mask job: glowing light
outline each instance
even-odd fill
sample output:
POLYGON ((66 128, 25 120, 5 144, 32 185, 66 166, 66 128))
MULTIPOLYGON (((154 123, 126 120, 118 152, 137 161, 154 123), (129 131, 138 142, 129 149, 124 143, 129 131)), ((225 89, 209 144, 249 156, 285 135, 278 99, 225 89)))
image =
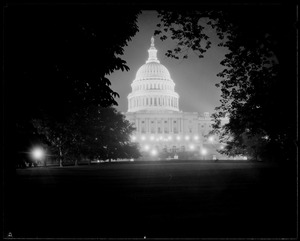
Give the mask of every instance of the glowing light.
POLYGON ((164 138, 161 136, 158 138, 161 140, 164 138))
POLYGON ((43 148, 41 147, 35 147, 31 150, 30 155, 31 153, 31 158, 35 160, 42 160, 45 156, 45 152, 43 148))
POLYGON ((192 144, 190 145, 189 146, 190 150, 194 150, 195 148, 196 147, 192 144))
POLYGON ((208 141, 210 142, 214 142, 214 137, 213 136, 209 136, 208 141))
POLYGON ((194 140, 197 140, 195 141, 199 140, 199 136, 194 136, 194 140))
POLYGON ((156 156, 157 154, 157 150, 153 149, 151 152, 151 154, 152 156, 156 156))
POLYGON ((268 140, 269 138, 269 136, 267 135, 261 138, 264 138, 262 139, 268 140))
POLYGON ((188 136, 189 135, 185 136, 185 140, 189 140, 191 138, 188 136))
POLYGON ((168 140, 172 140, 172 136, 168 136, 168 140))
POLYGON ((220 149, 223 150, 224 148, 223 144, 222 146, 221 144, 220 149))
POLYGON ((202 148, 200 152, 201 152, 201 155, 206 155, 207 154, 207 150, 204 148, 202 148))
POLYGON ((148 151, 150 148, 150 146, 149 145, 145 145, 144 148, 144 150, 148 151))
POLYGON ((175 138, 179 141, 181 138, 182 137, 178 136, 175 138))
POLYGON ((156 138, 153 136, 151 136, 150 139, 152 141, 156 138))
POLYGON ((143 141, 147 138, 145 136, 141 136, 141 140, 143 141))
POLYGON ((136 141, 137 137, 136 139, 136 136, 132 136, 131 139, 132 141, 136 141))

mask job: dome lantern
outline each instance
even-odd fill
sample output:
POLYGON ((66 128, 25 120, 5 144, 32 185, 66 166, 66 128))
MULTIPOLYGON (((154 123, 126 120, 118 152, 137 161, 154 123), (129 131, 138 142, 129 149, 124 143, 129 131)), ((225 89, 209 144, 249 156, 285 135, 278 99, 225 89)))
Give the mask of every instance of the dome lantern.
POLYGON ((154 38, 152 35, 151 39, 151 43, 150 47, 148 51, 149 56, 147 61, 145 62, 148 63, 153 62, 160 63, 160 62, 157 58, 157 50, 154 45, 154 38))

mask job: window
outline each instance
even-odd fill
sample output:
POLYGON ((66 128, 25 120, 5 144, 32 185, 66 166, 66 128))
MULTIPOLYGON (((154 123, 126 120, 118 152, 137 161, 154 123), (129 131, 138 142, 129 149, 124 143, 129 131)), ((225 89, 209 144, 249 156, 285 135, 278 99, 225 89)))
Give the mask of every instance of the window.
POLYGON ((165 127, 164 131, 165 133, 169 133, 169 131, 167 127, 165 127))

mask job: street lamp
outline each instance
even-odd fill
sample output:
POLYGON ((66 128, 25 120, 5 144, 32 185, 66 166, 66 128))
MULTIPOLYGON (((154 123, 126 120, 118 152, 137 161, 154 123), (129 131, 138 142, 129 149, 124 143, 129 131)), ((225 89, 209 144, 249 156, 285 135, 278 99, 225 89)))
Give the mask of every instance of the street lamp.
POLYGON ((203 157, 204 160, 206 153, 207 155, 207 149, 203 148, 202 148, 200 152, 203 157))
POLYGON ((155 149, 154 148, 151 152, 151 153, 152 156, 156 156, 157 154, 157 150, 155 149))
POLYGON ((192 144, 189 145, 190 150, 194 150, 195 148, 196 147, 192 144))
POLYGON ((30 156, 32 160, 36 162, 41 161, 45 161, 46 154, 44 148, 43 148, 40 146, 36 146, 32 148, 30 152, 30 156))

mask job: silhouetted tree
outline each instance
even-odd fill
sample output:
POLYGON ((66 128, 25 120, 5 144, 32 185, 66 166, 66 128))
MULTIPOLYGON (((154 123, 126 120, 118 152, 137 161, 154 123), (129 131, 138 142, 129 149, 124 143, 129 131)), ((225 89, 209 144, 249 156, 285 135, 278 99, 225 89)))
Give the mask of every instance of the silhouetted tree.
POLYGON ((116 70, 128 70, 129 68, 121 57, 124 48, 138 30, 136 23, 139 11, 128 7, 125 12, 123 7, 99 5, 50 5, 26 5, 8 4, 5 10, 5 35, 4 40, 5 44, 4 59, 5 64, 4 79, 4 101, 5 129, 6 147, 5 152, 9 157, 14 152, 24 151, 34 136, 34 127, 30 124, 32 119, 40 119, 44 116, 40 113, 45 113, 51 120, 55 120, 54 126, 58 123, 68 122, 71 115, 84 106, 94 105, 109 106, 118 104, 115 99, 119 95, 110 88, 109 74, 116 70))
POLYGON ((72 159, 76 166, 79 159, 84 158, 89 160, 96 159, 108 160, 122 158, 138 158, 140 155, 137 145, 130 141, 130 136, 134 130, 134 128, 130 122, 124 118, 125 116, 112 107, 88 106, 83 109, 79 110, 70 117, 68 121, 58 122, 47 117, 33 120, 33 125, 36 129, 39 135, 44 138, 46 142, 52 150, 51 156, 58 156, 60 166, 63 166, 63 160, 72 159))
POLYGON ((124 115, 116 110, 115 108, 111 107, 104 108, 104 107, 91 106, 85 110, 84 119, 77 127, 80 133, 81 139, 79 148, 81 153, 87 156, 91 159, 98 159, 109 160, 121 158, 136 158, 140 156, 139 150, 135 144, 130 141, 130 136, 134 130, 134 128, 130 122, 126 120, 124 115))
POLYGON ((58 156, 59 164, 62 168, 63 164, 63 160, 68 156, 74 156, 74 154, 78 154, 78 149, 80 137, 80 133, 77 129, 78 120, 74 120, 74 116, 67 121, 59 122, 48 117, 37 119, 33 119, 32 123, 38 134, 45 139, 46 145, 47 143, 52 150, 51 156, 58 156))
POLYGON ((219 39, 219 45, 227 48, 229 52, 221 62, 225 69, 217 75, 223 79, 216 86, 222 90, 220 106, 216 108, 214 129, 221 135, 221 140, 229 136, 231 137, 225 151, 239 150, 242 154, 248 148, 246 140, 260 137, 262 140, 250 144, 256 150, 261 150, 260 145, 268 139, 264 149, 268 150, 268 157, 280 160, 295 159, 296 149, 296 101, 295 50, 296 22, 294 9, 283 5, 260 6, 256 5, 247 5, 245 6, 199 7, 194 9, 168 11, 164 10, 158 11, 161 22, 155 32, 163 41, 169 37, 177 41, 177 46, 173 49, 167 51, 166 55, 175 58, 187 58, 191 51, 202 58, 207 50, 211 47, 211 41, 208 29, 214 29, 219 39), (229 116, 229 123, 221 128, 220 118, 229 116), (248 138, 243 138, 246 134, 248 138))

